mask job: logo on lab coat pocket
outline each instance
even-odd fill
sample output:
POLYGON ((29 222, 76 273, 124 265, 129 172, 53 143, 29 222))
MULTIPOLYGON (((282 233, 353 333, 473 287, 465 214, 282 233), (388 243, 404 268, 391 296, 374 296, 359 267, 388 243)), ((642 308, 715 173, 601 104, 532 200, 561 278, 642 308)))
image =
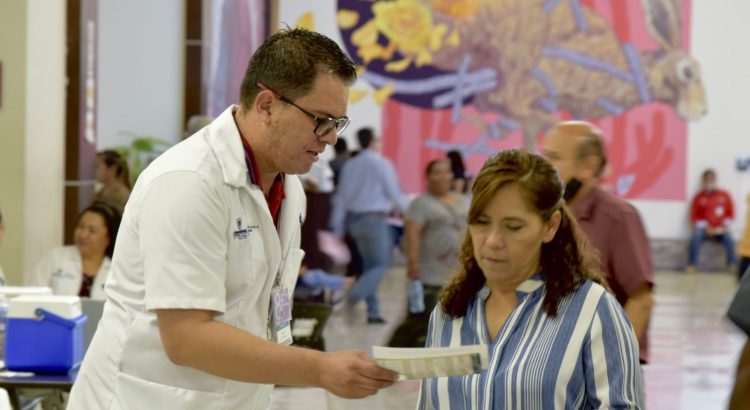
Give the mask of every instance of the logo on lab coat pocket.
POLYGON ((255 225, 248 225, 244 227, 242 223, 242 218, 236 218, 236 229, 233 233, 233 239, 243 240, 248 238, 248 234, 259 228, 259 226, 255 225))

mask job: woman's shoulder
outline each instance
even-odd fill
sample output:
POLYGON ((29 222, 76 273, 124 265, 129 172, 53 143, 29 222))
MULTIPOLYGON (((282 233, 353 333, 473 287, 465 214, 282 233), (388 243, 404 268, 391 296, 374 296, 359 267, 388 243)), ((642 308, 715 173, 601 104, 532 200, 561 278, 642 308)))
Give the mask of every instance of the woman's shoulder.
POLYGON ((591 279, 586 278, 583 282, 583 286, 581 287, 585 287, 587 292, 593 292, 591 293, 601 294, 608 293, 608 290, 603 286, 599 283, 591 279))
POLYGON ((430 321, 434 322, 447 323, 451 323, 455 320, 460 320, 464 317, 471 311, 472 307, 475 302, 472 300, 467 307, 466 312, 464 312, 464 316, 455 316, 449 313, 446 313, 443 309, 441 302, 438 302, 435 306, 430 317, 430 321))
POLYGON ((485 286, 475 293, 468 302, 462 316, 455 316, 449 313, 446 313, 442 308, 441 302, 437 303, 433 312, 433 316, 438 316, 441 320, 446 321, 462 320, 465 317, 473 315, 481 303, 486 300, 489 295, 489 289, 485 286))
POLYGON ((125 185, 121 185, 104 186, 97 194, 95 198, 96 200, 109 203, 116 206, 124 206, 124 204, 129 198, 131 192, 125 185))
POLYGON ((593 301, 597 301, 609 294, 609 292, 605 287, 598 283, 590 279, 584 279, 575 289, 569 296, 572 298, 589 299, 593 301))
POLYGON ((78 256, 78 248, 74 245, 64 245, 62 246, 58 246, 51 249, 49 251, 47 254, 50 256, 59 257, 65 257, 78 256))
POLYGON ((618 310, 623 309, 612 292, 604 286, 590 279, 586 279, 583 283, 576 291, 580 296, 591 300, 597 311, 601 311, 602 309, 609 310, 613 307, 618 310))
POLYGON ((427 212, 431 209, 438 204, 436 199, 428 193, 423 193, 413 198, 409 203, 408 212, 413 213, 417 212, 419 213, 423 213, 427 212))
POLYGON ((129 193, 126 187, 122 187, 118 185, 104 185, 95 195, 96 198, 105 198, 115 196, 121 194, 125 189, 129 193))
POLYGON ((81 259, 77 247, 74 245, 64 245, 55 247, 49 250, 40 261, 38 266, 45 266, 54 265, 58 267, 66 264, 66 261, 75 261, 81 259))

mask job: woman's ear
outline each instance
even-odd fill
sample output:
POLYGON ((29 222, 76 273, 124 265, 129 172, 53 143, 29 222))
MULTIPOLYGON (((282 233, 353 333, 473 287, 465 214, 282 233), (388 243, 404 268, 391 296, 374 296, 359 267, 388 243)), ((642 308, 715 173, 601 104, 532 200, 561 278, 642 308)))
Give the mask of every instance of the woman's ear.
POLYGON ((555 236, 558 230, 561 223, 562 215, 560 209, 554 211, 550 218, 546 224, 545 229, 543 236, 543 243, 549 243, 555 236))

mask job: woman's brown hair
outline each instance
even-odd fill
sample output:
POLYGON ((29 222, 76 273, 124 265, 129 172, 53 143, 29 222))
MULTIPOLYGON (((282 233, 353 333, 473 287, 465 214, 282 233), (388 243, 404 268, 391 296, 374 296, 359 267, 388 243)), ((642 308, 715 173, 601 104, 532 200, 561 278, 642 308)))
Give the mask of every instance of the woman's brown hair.
MULTIPOLYGON (((544 223, 548 222, 555 211, 560 211, 562 218, 556 234, 550 242, 542 244, 540 262, 546 285, 543 307, 549 316, 555 316, 560 300, 571 293, 588 278, 605 286, 607 285, 598 270, 599 258, 588 243, 575 220, 568 211, 563 199, 564 186, 559 176, 550 163, 540 156, 522 150, 515 149, 500 152, 488 160, 479 172, 472 189, 472 198, 467 221, 469 225, 474 224, 497 192, 506 186, 515 185, 520 189, 529 208, 535 211, 544 223)), ((471 236, 468 231, 461 247, 461 268, 450 284, 445 288, 440 297, 440 305, 445 313, 455 317, 462 317, 471 301, 485 284, 485 278, 474 256, 471 236)))
POLYGON ((132 184, 130 180, 130 176, 129 165, 123 156, 115 150, 104 150, 97 153, 97 157, 101 159, 107 167, 116 167, 116 177, 130 190, 132 190, 132 184))

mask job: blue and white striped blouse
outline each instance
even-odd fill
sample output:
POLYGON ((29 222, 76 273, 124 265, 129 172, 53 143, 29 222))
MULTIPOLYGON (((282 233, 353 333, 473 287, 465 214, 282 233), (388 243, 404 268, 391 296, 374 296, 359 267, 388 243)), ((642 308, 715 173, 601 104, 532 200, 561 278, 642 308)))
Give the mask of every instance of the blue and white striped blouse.
POLYGON ((469 305, 465 317, 454 318, 443 313, 438 306, 432 313, 426 347, 439 347, 482 344, 489 346, 489 368, 480 374, 426 379, 422 381, 417 409, 590 409, 597 408, 637 409, 643 407, 643 394, 637 342, 632 328, 621 307, 612 295, 595 282, 587 281, 572 294, 561 300, 556 317, 547 316, 542 305, 545 288, 541 274, 537 274, 517 287, 518 303, 492 343, 488 335, 485 316, 485 303, 490 291, 485 286, 469 305))

